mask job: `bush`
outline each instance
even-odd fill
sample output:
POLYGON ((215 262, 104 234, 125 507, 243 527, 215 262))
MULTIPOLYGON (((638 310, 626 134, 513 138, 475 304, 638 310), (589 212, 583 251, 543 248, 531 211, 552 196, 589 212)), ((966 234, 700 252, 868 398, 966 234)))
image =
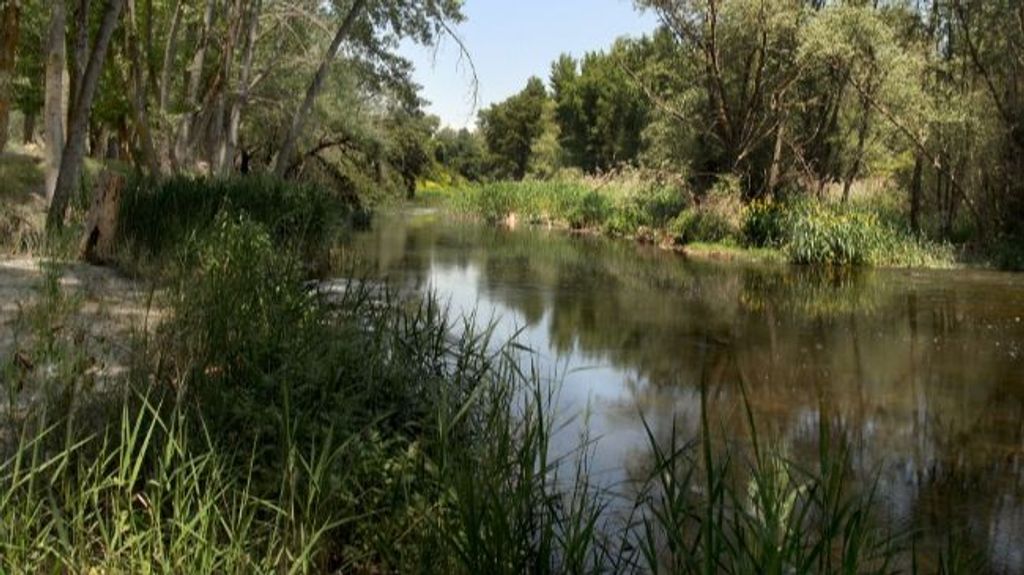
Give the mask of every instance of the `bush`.
POLYGON ((641 228, 664 228, 688 206, 687 194, 678 188, 661 184, 644 182, 637 186, 619 185, 615 182, 609 186, 611 202, 605 228, 607 232, 616 235, 631 235, 641 228))
POLYGON ((1007 271, 1024 271, 1024 238, 1011 236, 998 241, 994 249, 996 266, 1007 271))
POLYGON ((610 211, 610 204, 606 197, 595 191, 587 190, 572 197, 573 201, 564 206, 561 217, 568 222, 569 226, 574 229, 584 229, 602 225, 607 218, 610 211))
POLYGON ((741 237, 745 209, 743 204, 739 180, 732 176, 722 176, 705 195, 696 207, 683 212, 670 223, 669 230, 675 237, 677 242, 684 244, 700 242, 736 244, 741 237))
POLYGON ((318 188, 291 183, 268 177, 249 176, 220 179, 195 178, 180 176, 157 182, 138 180, 129 185, 122 200, 118 230, 120 242, 140 254, 158 258, 168 254, 187 240, 209 230, 221 212, 241 215, 264 226, 276 245, 296 247, 309 257, 332 244, 349 210, 343 202, 318 188))
POLYGON ((748 206, 743 224, 743 237, 747 246, 757 247, 778 248, 788 243, 793 222, 792 220, 793 206, 780 202, 768 200, 758 200, 748 206))
POLYGON ((874 214, 850 210, 842 207, 815 203, 803 203, 798 207, 794 216, 787 249, 791 262, 799 264, 856 265, 871 263, 880 246, 884 243, 886 231, 879 223, 874 214))
POLYGON ((727 219, 712 211, 696 209, 684 211, 669 224, 668 230, 679 244, 702 243, 735 243, 738 237, 737 231, 727 219))

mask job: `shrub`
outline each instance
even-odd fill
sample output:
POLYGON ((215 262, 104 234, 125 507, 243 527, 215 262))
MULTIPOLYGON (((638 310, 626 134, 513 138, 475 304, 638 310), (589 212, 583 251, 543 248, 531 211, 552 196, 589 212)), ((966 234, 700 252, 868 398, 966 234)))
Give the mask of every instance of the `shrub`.
POLYGON ((572 229, 582 229, 602 225, 607 218, 610 211, 610 204, 606 197, 595 191, 588 190, 581 193, 573 194, 571 202, 564 206, 562 216, 572 229))
POLYGON ((664 228, 688 206, 687 194, 678 188, 651 182, 634 186, 611 184, 608 194, 611 198, 611 202, 605 228, 608 233, 619 235, 632 235, 641 227, 654 228, 664 228))
POLYGON ((787 249, 791 262, 799 264, 849 265, 860 265, 870 263, 883 241, 886 231, 879 223, 874 214, 850 210, 837 206, 815 203, 803 203, 797 209, 793 221, 790 240, 787 249))
POLYGON ((1016 237, 1011 237, 1013 236, 999 240, 994 248, 995 256, 995 264, 1001 269, 1009 271, 1020 271, 1024 270, 1024 238, 1016 237))
POLYGON ((682 213, 669 224, 669 231, 676 237, 676 241, 683 244, 699 242, 718 243, 737 243, 741 236, 745 209, 741 197, 741 190, 739 180, 733 176, 722 176, 705 195, 696 207, 682 213))
POLYGON ((308 257, 331 245, 349 210, 344 203, 332 195, 312 186, 291 183, 269 177, 249 176, 220 179, 195 178, 179 176, 157 182, 138 180, 130 184, 123 197, 118 228, 121 243, 145 255, 160 257, 166 255, 189 238, 205 233, 214 223, 221 211, 241 215, 264 226, 276 245, 290 245, 298 248, 308 257))
POLYGON ((702 243, 735 243, 738 236, 737 231, 727 219, 712 211, 696 209, 684 211, 669 224, 668 230, 679 244, 702 243))
POLYGON ((793 222, 791 217, 794 210, 793 206, 780 202, 768 200, 758 200, 748 206, 743 224, 743 237, 746 245, 756 247, 766 247, 775 248, 782 247, 789 241, 790 233, 793 222))

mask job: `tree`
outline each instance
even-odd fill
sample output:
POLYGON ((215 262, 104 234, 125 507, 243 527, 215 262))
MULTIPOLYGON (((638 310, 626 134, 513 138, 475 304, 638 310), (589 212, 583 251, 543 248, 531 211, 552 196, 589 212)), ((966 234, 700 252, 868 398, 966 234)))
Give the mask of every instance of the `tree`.
POLYGON ((578 64, 571 56, 563 55, 553 66, 551 81, 558 122, 561 132, 560 142, 567 154, 569 163, 588 171, 605 171, 624 163, 633 163, 639 158, 643 144, 642 134, 649 121, 650 103, 625 70, 641 68, 646 57, 649 41, 618 40, 607 54, 599 52, 589 53, 578 64))
POLYGON ((0 47, 0 152, 4 151, 8 139, 10 118, 10 113, 12 106, 15 67, 20 31, 20 17, 21 11, 20 0, 3 0, 0 6, 0 47))
POLYGON ((64 136, 65 109, 64 100, 66 65, 66 6, 64 0, 53 0, 46 46, 46 68, 44 120, 46 149, 45 190, 47 199, 52 199, 56 185, 65 143, 64 136))
POLYGON ((95 41, 77 93, 73 99, 69 121, 69 128, 51 204, 47 216, 47 229, 55 229, 63 226, 66 210, 72 194, 79 187, 85 152, 88 123, 94 97, 109 45, 123 8, 125 0, 108 0, 100 27, 95 41))
POLYGON ((484 157, 484 143, 479 133, 470 131, 464 128, 457 131, 450 128, 443 128, 434 135, 434 153, 435 161, 450 171, 470 181, 480 181, 485 175, 484 157))
POLYGON ((409 38, 422 44, 430 44, 442 33, 451 33, 450 23, 462 20, 461 0, 352 0, 345 10, 335 5, 338 14, 344 14, 330 44, 322 56, 318 68, 306 90, 304 99, 292 115, 276 158, 274 172, 283 178, 291 164, 299 138, 305 129, 306 122, 322 89, 331 66, 344 42, 354 40, 364 55, 388 65, 394 63, 395 59, 388 51, 402 38, 409 38))
MULTIPOLYGON (((656 13, 685 55, 694 60, 695 81, 699 89, 701 115, 692 118, 680 110, 668 110, 679 122, 696 121, 704 149, 703 160, 699 171, 707 173, 731 172, 741 176, 748 191, 755 196, 770 193, 769 174, 779 166, 786 119, 793 106, 792 89, 801 74, 796 58, 798 32, 807 16, 802 1, 796 0, 636 0, 639 7, 656 13)), ((655 94, 665 108, 670 105, 665 98, 655 94)))
POLYGON ((535 141, 544 133, 544 112, 548 96, 542 80, 533 76, 528 82, 524 90, 504 101, 493 105, 479 114, 479 127, 491 156, 495 176, 521 179, 526 175, 535 141))
POLYGON ((426 115, 417 109, 396 108, 389 111, 382 124, 386 134, 387 161, 396 169, 402 181, 407 199, 412 199, 415 195, 418 180, 431 164, 430 141, 433 134, 436 130, 439 122, 438 118, 426 115))

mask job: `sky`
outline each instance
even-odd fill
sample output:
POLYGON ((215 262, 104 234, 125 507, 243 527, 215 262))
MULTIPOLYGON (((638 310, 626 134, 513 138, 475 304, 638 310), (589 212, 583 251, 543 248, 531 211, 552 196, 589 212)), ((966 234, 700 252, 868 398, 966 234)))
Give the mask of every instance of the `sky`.
POLYGON ((466 0, 463 10, 468 19, 456 29, 474 60, 478 79, 478 107, 473 104, 472 75, 454 42, 446 37, 437 49, 408 44, 402 46, 401 52, 416 65, 415 80, 424 87, 420 95, 430 102, 427 111, 440 117, 443 125, 459 128, 474 126, 477 110, 511 96, 523 88, 530 77, 535 75, 547 80, 552 62, 565 52, 578 56, 586 52, 608 48, 618 36, 637 36, 652 31, 656 25, 655 17, 635 11, 631 0, 466 0))

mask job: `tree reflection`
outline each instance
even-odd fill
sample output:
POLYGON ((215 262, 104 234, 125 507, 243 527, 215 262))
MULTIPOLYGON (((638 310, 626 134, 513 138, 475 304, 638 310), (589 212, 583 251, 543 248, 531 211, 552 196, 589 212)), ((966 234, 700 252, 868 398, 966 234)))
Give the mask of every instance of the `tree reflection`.
MULTIPOLYGON (((514 232, 440 221, 396 219, 357 239, 355 247, 373 262, 374 272, 422 288, 448 273, 472 279, 458 307, 499 306, 540 330, 528 344, 577 366, 609 365, 615 368, 581 376, 572 384, 626 390, 601 408, 594 421, 613 442, 615 434, 637 438, 638 412, 643 414, 661 441, 672 433, 696 435, 702 381, 724 436, 738 441, 747 435, 738 383, 743 381, 760 431, 773 437, 788 455, 810 461, 818 448, 819 424, 824 416, 850 448, 850 470, 861 481, 877 476, 891 519, 930 533, 923 545, 939 545, 936 533, 953 528, 968 527, 975 547, 987 555, 993 571, 1024 572, 1024 557, 1014 543, 1024 540, 1024 322, 1024 281, 1014 276, 973 272, 845 271, 695 262, 627 243, 525 230, 514 232)), ((619 467, 642 467, 646 456, 641 442, 628 449, 619 467)))

